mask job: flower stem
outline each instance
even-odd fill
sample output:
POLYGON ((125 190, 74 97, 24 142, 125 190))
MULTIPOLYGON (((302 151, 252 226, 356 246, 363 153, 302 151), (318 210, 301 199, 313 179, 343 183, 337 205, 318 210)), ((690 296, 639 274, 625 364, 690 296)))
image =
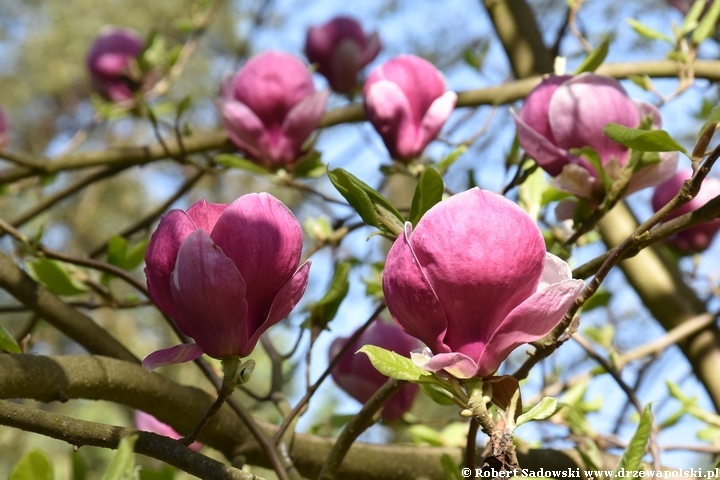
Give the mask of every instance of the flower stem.
POLYGON ((193 429, 189 435, 179 440, 183 444, 188 446, 194 442, 199 435, 201 430, 232 394, 237 386, 246 383, 249 379, 255 364, 254 360, 249 360, 241 365, 239 356, 234 356, 222 359, 222 366, 224 375, 222 386, 217 398, 193 429))
POLYGON ((469 398, 468 405, 474 417, 480 425, 483 432, 490 436, 494 428, 495 424, 487 408, 487 404, 491 401, 492 395, 492 385, 489 383, 485 383, 481 380, 478 380, 465 383, 469 398))

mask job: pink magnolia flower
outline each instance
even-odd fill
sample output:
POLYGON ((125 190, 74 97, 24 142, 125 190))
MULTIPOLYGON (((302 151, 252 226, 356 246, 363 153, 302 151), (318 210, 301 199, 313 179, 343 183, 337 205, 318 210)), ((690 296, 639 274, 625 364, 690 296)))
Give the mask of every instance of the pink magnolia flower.
POLYGON ((162 216, 159 226, 153 234, 145 256, 148 288, 151 298, 161 311, 172 318, 182 333, 194 339, 196 343, 181 345, 152 353, 142 361, 149 370, 164 365, 192 360, 204 353, 217 359, 237 355, 243 358, 252 352, 261 334, 288 315, 302 296, 307 285, 310 261, 298 266, 302 248, 302 230, 292 212, 273 196, 263 193, 243 195, 231 204, 211 204, 202 199, 186 211, 175 209, 162 216))
POLYGON ((368 77, 363 90, 367 117, 381 136, 392 158, 397 160, 408 161, 420 155, 430 141, 436 137, 453 110, 458 96, 453 91, 446 91, 445 81, 441 73, 428 61, 412 55, 401 55, 376 68, 368 77))
POLYGON ((2 108, 0 108, 0 149, 6 148, 10 142, 10 118, 6 111, 2 108))
MULTIPOLYGON (((135 428, 138 430, 145 431, 168 437, 177 440, 183 437, 170 426, 160 421, 153 416, 145 412, 139 410, 135 410, 134 418, 135 428)), ((198 451, 202 449, 203 445, 202 443, 195 441, 188 447, 193 450, 198 451)))
MULTIPOLYGON (((628 148, 613 141, 602 132, 610 122, 633 128, 637 127, 645 116, 652 115, 654 128, 659 128, 661 124, 660 112, 650 103, 632 101, 616 79, 595 74, 583 74, 575 77, 565 76, 553 76, 545 78, 527 97, 519 114, 514 114, 520 145, 542 168, 555 178, 553 182, 556 187, 585 198, 594 199, 598 172, 584 159, 570 154, 569 149, 589 147, 597 152, 607 173, 614 179, 628 162, 630 154, 628 148)), ((660 153, 661 161, 637 171, 628 185, 628 193, 661 183, 669 178, 677 167, 677 152, 660 153)))
MULTIPOLYGON (((708 247, 714 236, 720 229, 720 219, 716 219, 710 222, 699 224, 682 231, 667 239, 666 242, 686 252, 696 252, 704 250, 708 247)), ((657 211, 671 201, 680 190, 684 182, 692 177, 692 169, 679 171, 667 181, 656 188, 652 198, 653 209, 657 211)), ((720 195, 720 180, 716 178, 706 178, 697 196, 667 216, 664 220, 669 220, 693 211, 699 208, 712 199, 720 195)))
POLYGON ((137 33, 132 30, 113 27, 105 27, 94 41, 86 57, 86 63, 95 87, 100 94, 111 101, 120 102, 134 98, 134 92, 142 87, 141 81, 133 76, 130 70, 130 65, 138 56, 142 52, 144 43, 137 33))
POLYGON ((559 258, 546 252, 541 232, 529 216, 514 203, 497 194, 475 188, 443 201, 431 208, 419 221, 414 231, 409 223, 393 245, 388 255, 383 277, 383 288, 388 308, 394 319, 405 332, 423 341, 430 349, 411 355, 416 364, 430 371, 444 370, 459 378, 484 377, 492 375, 511 351, 520 345, 540 339, 547 334, 558 324, 583 286, 583 281, 572 279, 569 266, 559 258))
MULTIPOLYGON (((374 345, 408 357, 411 351, 420 347, 419 342, 414 338, 406 334, 394 324, 388 324, 377 319, 351 346, 333 370, 332 376, 336 383, 347 393, 361 403, 367 402, 388 379, 375 369, 367 356, 355 353, 365 345, 374 345)), ((418 386, 414 384, 408 384, 392 397, 383 407, 382 416, 387 421, 396 420, 409 410, 418 391, 418 386)), ((331 345, 329 352, 329 360, 333 359, 347 343, 348 338, 338 337, 331 345)))
POLYGON ((321 26, 311 27, 308 31, 305 50, 309 61, 318 65, 317 71, 327 78, 332 90, 341 93, 350 93, 356 88, 358 73, 378 55, 381 46, 377 32, 367 36, 358 22, 351 18, 340 16, 321 26))
POLYGON ((289 54, 271 51, 256 56, 249 60, 234 77, 229 77, 223 85, 221 96, 217 103, 220 110, 225 128, 231 140, 253 160, 269 168, 283 167, 296 161, 301 154, 303 144, 318 126, 324 113, 329 91, 316 92, 311 74, 306 65, 298 58, 289 54))

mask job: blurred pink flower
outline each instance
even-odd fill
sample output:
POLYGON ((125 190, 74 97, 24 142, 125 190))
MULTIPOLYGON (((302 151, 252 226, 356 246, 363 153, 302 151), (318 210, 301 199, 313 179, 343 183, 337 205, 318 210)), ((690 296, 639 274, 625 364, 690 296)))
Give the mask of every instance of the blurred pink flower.
POLYGON ((261 334, 288 315, 302 296, 307 285, 310 261, 298 267, 302 248, 302 230, 292 212, 276 198, 266 193, 244 195, 231 204, 211 204, 202 199, 186 211, 175 209, 164 215, 152 237, 145 257, 148 288, 151 298, 161 311, 173 319, 181 332, 195 340, 196 344, 185 344, 151 353, 142 361, 149 370, 164 365, 193 360, 203 353, 218 359, 236 355, 244 358, 252 352, 261 334))
POLYGON ((398 237, 388 255, 383 277, 383 288, 389 312, 405 332, 423 341, 429 348, 411 356, 416 364, 430 371, 444 370, 458 378, 487 377, 495 373, 502 362, 517 346, 543 338, 558 324, 583 286, 582 280, 572 280, 569 266, 559 258, 546 252, 541 232, 530 217, 514 203, 500 195, 475 188, 438 203, 425 214, 414 229, 407 222, 404 235, 398 237))
POLYGON ((365 108, 368 119, 381 136, 392 158, 401 161, 408 161, 419 156, 431 140, 436 137, 453 110, 458 96, 453 91, 446 91, 445 81, 441 73, 428 61, 412 55, 400 55, 377 68, 370 74, 364 86, 365 108))
MULTIPOLYGON (((153 416, 145 412, 139 410, 135 410, 134 421, 136 430, 139 430, 154 433, 177 440, 183 437, 170 426, 160 421, 153 416)), ((203 448, 203 444, 197 441, 188 446, 193 450, 198 451, 203 448)))
POLYGON ((377 32, 367 36, 358 22, 351 18, 340 16, 321 26, 311 27, 308 31, 305 50, 308 58, 311 63, 317 64, 317 71, 327 78, 332 90, 341 93, 351 93, 357 86, 357 78, 360 71, 377 56, 381 47, 377 32))
MULTIPOLYGON (((667 243, 687 252, 698 252, 706 249, 720 228, 720 218, 713 221, 699 224, 682 231, 666 239, 667 243)), ((710 200, 720 195, 720 180, 716 178, 705 178, 698 195, 666 217, 665 221, 672 219, 695 210, 702 206, 710 200)), ((656 188, 652 198, 653 209, 657 211, 671 201, 680 190, 684 181, 692 177, 692 169, 679 171, 667 181, 656 188)))
POLYGON ((86 57, 86 63, 96 90, 104 97, 115 102, 120 102, 134 98, 134 92, 141 88, 142 79, 134 78, 130 70, 131 63, 134 62, 143 49, 144 42, 137 33, 132 30, 108 26, 103 28, 99 36, 94 40, 86 57))
MULTIPOLYGON (((571 154, 569 150, 575 148, 590 147, 597 152, 607 172, 611 177, 618 174, 628 161, 630 153, 627 147, 613 141, 602 132, 610 122, 633 128, 637 127, 645 116, 652 115, 654 128, 660 128, 661 118, 659 111, 649 103, 632 101, 616 79, 595 74, 583 74, 575 77, 565 76, 551 76, 546 78, 528 95, 519 114, 514 114, 520 145, 543 169, 556 178, 553 182, 557 187, 585 198, 593 199, 597 174, 594 168, 584 159, 571 154)), ((661 183, 669 178, 677 168, 677 152, 660 153, 661 162, 643 168, 634 174, 628 186, 628 193, 661 183)))
POLYGON ((329 91, 316 92, 311 74, 306 65, 298 58, 289 54, 271 51, 252 57, 233 77, 228 77, 222 87, 221 98, 217 101, 226 131, 233 142, 252 160, 268 168, 284 167, 293 163, 301 156, 303 144, 318 126, 323 116, 329 91))
POLYGON ((10 141, 10 117, 4 109, 0 107, 0 149, 4 149, 9 145, 10 141))
MULTIPOLYGON (((387 324, 376 318, 374 323, 355 341, 333 370, 332 376, 336 383, 347 393, 361 403, 367 402, 388 379, 374 368, 366 354, 355 354, 359 349, 366 345, 374 345, 394 352, 409 358, 411 351, 420 347, 420 343, 414 338, 406 334, 394 324, 387 324)), ((382 416, 385 421, 392 421, 398 419, 411 408, 414 399, 418 391, 418 386, 414 384, 408 384, 392 397, 383 407, 382 416)), ((330 347, 328 356, 330 360, 334 358, 348 341, 347 337, 339 337, 333 341, 330 347)))

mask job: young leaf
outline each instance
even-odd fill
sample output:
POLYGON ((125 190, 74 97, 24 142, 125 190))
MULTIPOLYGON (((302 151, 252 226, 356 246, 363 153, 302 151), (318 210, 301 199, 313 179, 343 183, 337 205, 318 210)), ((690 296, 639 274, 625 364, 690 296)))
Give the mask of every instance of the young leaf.
POLYGON ((467 146, 463 145, 460 145, 446 156, 439 161, 436 167, 438 171, 441 175, 445 173, 448 169, 451 166, 458 160, 461 155, 467 151, 467 146))
POLYGON ((716 2, 712 2, 708 11, 702 17, 699 21, 698 27, 693 31, 692 38, 692 42, 696 45, 698 45, 714 34, 718 21, 720 18, 720 3, 716 2))
POLYGON ((444 453, 441 457, 441 464, 444 474, 444 478, 448 480, 463 480, 463 477, 459 468, 448 454, 444 453))
POLYGON ((244 170, 266 176, 270 173, 267 170, 261 166, 245 158, 230 154, 220 154, 215 157, 215 161, 221 165, 228 168, 235 168, 244 170))
POLYGON ((10 353, 22 353, 20 348, 18 344, 10 332, 0 323, 0 351, 4 350, 10 353))
POLYGON ((574 74, 577 75, 584 72, 593 72, 602 64, 608 53, 609 49, 610 39, 608 37, 602 41, 600 45, 591 52, 582 62, 579 67, 575 70, 574 74))
POLYGON ((543 169, 537 168, 527 177, 519 187, 519 205, 527 212, 529 216, 535 220, 539 218, 540 209, 542 205, 543 195, 548 186, 543 169))
POLYGON ((631 148, 636 151, 647 152, 660 152, 679 151, 690 157, 689 152, 681 145, 677 142, 664 130, 645 130, 629 128, 615 123, 609 123, 602 132, 616 142, 631 148))
POLYGON ((527 412, 519 416, 516 421, 516 426, 520 426, 522 424, 532 420, 542 420, 550 417, 558 411, 558 403, 557 398, 549 397, 544 397, 538 404, 534 406, 527 412))
POLYGON ((149 239, 146 239, 139 242, 128 248, 126 252, 122 268, 126 270, 132 270, 142 263, 144 259, 147 248, 149 243, 149 239))
POLYGON ((695 28, 697 28, 699 18, 704 10, 706 5, 706 0, 696 0, 693 4, 686 16, 680 28, 679 35, 684 36, 695 28))
POLYGON ((632 18, 625 19, 628 24, 632 27, 635 32, 644 37, 650 39, 662 40, 674 45, 674 43, 668 36, 645 25, 632 18))
POLYGON ((116 453, 107 470, 101 480, 136 480, 137 476, 135 468, 134 446, 138 438, 136 434, 121 439, 116 453))
POLYGON ((53 480, 54 476, 53 467, 50 459, 41 449, 33 449, 28 452, 17 462, 7 480, 53 480))
POLYGON ((419 178, 414 194, 408 219, 412 224, 414 228, 422 216, 432 207, 441 201, 444 190, 444 182, 441 175, 434 168, 427 168, 419 178))
POLYGON ((330 321, 334 318, 341 303, 347 295, 349 288, 349 283, 348 278, 352 263, 344 261, 337 264, 334 275, 328 290, 322 298, 310 307, 311 319, 311 325, 325 328, 330 321))
POLYGON ((389 377, 401 380, 406 380, 415 383, 430 383, 434 382, 433 374, 417 366, 408 358, 391 351, 386 350, 380 347, 369 345, 365 345, 358 351, 366 354, 375 368, 381 373, 389 377))
POLYGON ((89 289, 86 286, 71 277, 70 273, 63 263, 55 260, 43 258, 38 258, 26 261, 26 266, 29 274, 39 282, 46 286, 49 290, 58 295, 65 295, 69 296, 84 293, 89 289))
POLYGON ((606 306, 609 302, 612 296, 610 292, 604 289, 600 288, 584 303, 582 308, 584 313, 590 310, 601 307, 606 306))
POLYGON ((652 427, 652 413, 649 403, 645 408, 642 415, 637 429, 622 456, 616 468, 613 476, 613 480, 627 476, 627 472, 633 472, 642 470, 642 457, 644 456, 652 427), (618 474, 623 469, 623 475, 618 474))
POLYGON ((128 244, 127 239, 119 235, 115 235, 108 241, 107 256, 107 261, 112 265, 123 268, 128 244))
POLYGON ((317 178, 323 175, 326 170, 326 166, 322 161, 322 157, 320 152, 313 150, 308 153, 293 167, 292 172, 293 177, 298 178, 317 178))
POLYGON ((452 394, 446 390, 436 385, 428 383, 424 383, 419 385, 427 396, 436 403, 443 405, 455 405, 452 394))
POLYGON ((173 480, 175 476, 175 469, 167 464, 163 469, 154 469, 142 468, 139 472, 139 480, 173 480))

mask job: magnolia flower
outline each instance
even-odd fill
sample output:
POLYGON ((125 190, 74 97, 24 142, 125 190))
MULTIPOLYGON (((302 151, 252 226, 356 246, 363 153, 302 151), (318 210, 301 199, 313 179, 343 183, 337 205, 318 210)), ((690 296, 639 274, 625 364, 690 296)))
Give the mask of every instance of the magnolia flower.
POLYGON ((94 41, 86 57, 86 63, 95 87, 102 96, 114 102, 121 102, 133 98, 135 91, 141 88, 141 80, 134 77, 130 70, 131 65, 142 51, 144 43, 137 33, 132 30, 113 27, 105 27, 94 41))
POLYGON ((383 277, 383 288, 389 312, 404 331, 424 342, 428 348, 421 353, 413 353, 412 358, 416 364, 430 371, 444 370, 457 378, 486 377, 492 375, 512 350, 520 345, 543 338, 558 324, 583 286, 582 280, 572 280, 569 266, 559 258, 546 252, 541 232, 529 216, 514 203, 497 194, 475 188, 438 203, 423 216, 413 231, 410 223, 406 223, 405 232, 397 238, 388 255, 383 277))
POLYGON ((441 73, 428 61, 412 55, 401 55, 376 68, 368 77, 363 90, 367 117, 381 136, 392 158, 401 161, 408 161, 420 155, 430 141, 436 137, 452 112, 458 96, 453 92, 446 90, 445 81, 441 73))
MULTIPOLYGON (((153 416, 145 412, 136 409, 134 416, 134 421, 136 429, 153 433, 171 438, 177 440, 183 437, 170 426, 160 421, 153 416)), ((195 441, 188 447, 193 450, 198 451, 202 449, 203 445, 202 443, 195 441)))
POLYGON ((10 118, 6 111, 2 108, 0 108, 0 149, 6 148, 10 142, 10 118))
POLYGON ((303 144, 318 126, 324 113, 329 91, 316 92, 311 73, 301 60, 289 54, 271 51, 253 57, 242 67, 234 77, 228 77, 222 88, 221 97, 217 103, 220 110, 225 128, 231 140, 249 157, 256 162, 269 168, 279 168, 293 163, 301 156, 303 144))
MULTIPOLYGON (((365 345, 374 345, 400 354, 409 357, 412 350, 419 348, 420 344, 417 340, 406 334, 394 324, 387 324, 378 319, 351 345, 332 372, 332 376, 336 383, 347 393, 361 403, 367 402, 388 379, 375 369, 367 356, 355 353, 365 345)), ((418 391, 418 386, 414 384, 407 384, 384 405, 382 413, 383 419, 390 421, 400 418, 405 412, 409 410, 418 391)), ((334 340, 329 350, 329 360, 335 358, 349 339, 340 337, 334 340)))
MULTIPOLYGON (((685 252, 696 252, 704 250, 708 247, 714 236, 720 228, 720 218, 712 221, 696 225, 679 232, 665 241, 685 252)), ((685 180, 691 179, 693 173, 691 169, 679 171, 670 179, 656 188, 652 198, 652 206, 656 212, 672 200, 680 190, 685 180)), ((702 206, 710 200, 720 195, 720 181, 716 178, 705 178, 699 192, 692 200, 665 217, 665 221, 672 219, 695 210, 702 206)))
POLYGON ((377 33, 366 36, 358 22, 351 18, 340 16, 321 26, 311 27, 308 31, 305 50, 308 58, 311 63, 317 64, 317 71, 326 77, 332 90, 341 93, 350 93, 356 88, 358 73, 377 56, 381 47, 377 33))
MULTIPOLYGON (((514 114, 520 145, 542 168, 555 178, 552 183, 558 188, 588 199, 596 198, 598 187, 602 192, 602 185, 597 183, 597 172, 586 160, 569 153, 571 149, 589 147, 597 152, 606 172, 615 179, 629 160, 630 152, 627 147, 613 141, 602 132, 610 122, 633 128, 638 127, 644 117, 651 115, 654 129, 661 126, 660 112, 650 103, 632 101, 616 79, 594 74, 583 74, 575 77, 565 76, 545 78, 527 97, 519 114, 514 114)), ((660 153, 660 162, 643 168, 634 174, 628 185, 627 194, 668 180, 677 167, 677 152, 660 153)))
POLYGON ((292 212, 273 196, 263 193, 244 195, 231 204, 211 204, 202 199, 186 211, 175 209, 164 215, 152 237, 145 257, 148 288, 151 298, 161 311, 173 319, 181 332, 195 340, 196 344, 186 344, 154 352, 142 361, 149 370, 164 365, 193 360, 203 353, 218 359, 233 356, 245 357, 252 352, 261 334, 288 315, 302 296, 307 285, 310 261, 298 266, 302 247, 302 230, 292 212))

